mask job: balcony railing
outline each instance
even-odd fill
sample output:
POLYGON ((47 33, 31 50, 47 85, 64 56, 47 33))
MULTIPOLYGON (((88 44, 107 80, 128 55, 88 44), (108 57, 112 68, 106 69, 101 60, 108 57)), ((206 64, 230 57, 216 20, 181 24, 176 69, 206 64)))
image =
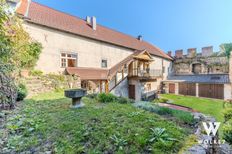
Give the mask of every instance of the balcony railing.
POLYGON ((143 70, 134 69, 130 74, 131 77, 158 77, 162 76, 162 70, 155 69, 151 69, 143 70))

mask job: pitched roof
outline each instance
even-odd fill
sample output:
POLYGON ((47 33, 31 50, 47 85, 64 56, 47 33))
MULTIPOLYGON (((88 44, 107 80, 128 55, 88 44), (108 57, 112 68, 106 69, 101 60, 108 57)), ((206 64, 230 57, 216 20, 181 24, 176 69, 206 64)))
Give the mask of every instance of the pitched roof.
POLYGON ((81 80, 107 80, 108 71, 107 69, 94 68, 74 67, 70 67, 66 68, 66 70, 67 73, 72 75, 73 74, 78 74, 76 75, 80 76, 81 80))
MULTIPOLYGON (((145 41, 141 41, 136 38, 133 37, 114 30, 110 29, 100 25, 97 25, 97 29, 93 30, 86 22, 86 21, 77 17, 61 12, 35 2, 31 2, 30 4, 29 2, 29 8, 27 16, 27 21, 37 24, 43 25, 48 27, 67 32, 97 40, 128 48, 136 50, 142 50, 146 49, 150 54, 165 58, 171 60, 173 59, 170 57, 157 47, 145 41)), ((22 2, 20 6, 17 10, 17 13, 21 15, 26 16, 25 15, 27 11, 27 0, 21 0, 22 2)))
POLYGON ((111 79, 117 72, 118 71, 126 64, 126 65, 130 65, 128 64, 133 61, 134 57, 142 53, 146 52, 145 50, 143 51, 135 51, 135 52, 124 59, 109 69, 96 68, 78 67, 70 67, 66 68, 66 73, 71 74, 69 75, 75 74, 79 76, 80 76, 81 80, 104 80, 111 79))
POLYGON ((229 74, 201 74, 197 75, 177 75, 169 76, 166 81, 167 82, 180 82, 197 83, 206 83, 219 84, 223 84, 230 83, 229 74))

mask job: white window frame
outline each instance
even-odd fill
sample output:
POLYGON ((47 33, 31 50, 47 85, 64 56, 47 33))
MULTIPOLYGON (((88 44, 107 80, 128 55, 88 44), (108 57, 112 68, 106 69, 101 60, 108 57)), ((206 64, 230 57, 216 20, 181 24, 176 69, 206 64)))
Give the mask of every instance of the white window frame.
POLYGON ((108 68, 108 60, 106 58, 102 58, 101 61, 101 68, 108 68), (102 61, 105 60, 106 62, 106 67, 102 67, 102 61))
POLYGON ((76 68, 78 65, 78 54, 74 52, 60 52, 60 67, 63 68, 69 67, 68 66, 68 59, 72 59, 76 60, 76 65, 75 63, 76 67, 75 65, 76 68), (62 66, 62 59, 65 59, 66 60, 65 65, 67 66, 62 66), (69 54, 77 56, 75 58, 71 57, 68 57, 68 53, 69 54), (65 54, 65 56, 62 56, 62 54, 65 54))

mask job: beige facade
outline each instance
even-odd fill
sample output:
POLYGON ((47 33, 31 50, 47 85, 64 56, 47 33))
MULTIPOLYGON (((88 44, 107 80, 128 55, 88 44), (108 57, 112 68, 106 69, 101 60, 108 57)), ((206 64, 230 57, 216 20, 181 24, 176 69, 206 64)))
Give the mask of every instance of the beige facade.
POLYGON ((41 70, 46 73, 56 73, 65 71, 61 66, 61 52, 73 53, 77 54, 78 59, 77 66, 80 67, 90 67, 101 68, 101 60, 106 59, 108 64, 108 68, 110 68, 128 56, 133 53, 133 50, 98 41, 75 35, 63 32, 42 26, 37 25, 29 23, 23 23, 26 30, 31 36, 34 39, 41 43, 42 43, 43 49, 36 67, 36 69, 41 70))
MULTIPOLYGON (((77 55, 77 67, 96 68, 102 68, 101 63, 103 59, 107 61, 107 69, 109 69, 117 64, 130 55, 134 53, 134 50, 110 44, 80 36, 57 30, 31 23, 25 22, 24 25, 25 29, 30 35, 34 39, 42 44, 43 49, 35 69, 41 70, 45 73, 63 73, 66 67, 61 67, 61 53, 69 53, 77 55)), ((146 92, 153 91, 158 91, 161 83, 163 79, 166 79, 169 72, 171 61, 152 55, 153 60, 150 64, 150 70, 159 70, 163 72, 163 75, 155 80, 146 82, 141 82, 133 80, 128 82, 127 84, 134 84, 136 88, 136 100, 140 100, 142 94, 146 92), (150 87, 148 91, 146 88, 146 85, 150 87)), ((100 87, 99 81, 94 81, 97 87, 100 87)), ((119 93, 118 90, 114 90, 111 92, 119 93)), ((99 89, 95 89, 95 92, 99 92, 99 89)), ((122 94, 126 96, 129 94, 122 94)), ((128 87, 124 85, 123 87, 128 87)))

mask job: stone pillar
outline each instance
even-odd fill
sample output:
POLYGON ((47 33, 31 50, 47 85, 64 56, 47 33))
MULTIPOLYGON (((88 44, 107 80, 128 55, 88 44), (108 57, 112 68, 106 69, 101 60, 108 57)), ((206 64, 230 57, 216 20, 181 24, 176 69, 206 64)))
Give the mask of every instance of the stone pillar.
POLYGON ((196 83, 196 97, 199 97, 199 83, 196 83))
POLYGON ((178 58, 183 58, 183 50, 182 49, 180 50, 176 50, 175 53, 175 57, 178 58))
POLYGON ((172 57, 172 51, 169 51, 167 52, 168 56, 172 57))
POLYGON ((196 56, 196 50, 198 49, 194 48, 191 48, 187 49, 187 57, 192 58, 196 56))
POLYGON ((213 53, 213 46, 209 46, 207 47, 203 47, 202 50, 202 56, 207 57, 207 56, 211 56, 213 53))
POLYGON ((165 86, 165 93, 169 93, 169 84, 171 83, 166 83, 165 86))
POLYGON ((179 93, 179 83, 175 83, 175 94, 178 95, 179 93))

